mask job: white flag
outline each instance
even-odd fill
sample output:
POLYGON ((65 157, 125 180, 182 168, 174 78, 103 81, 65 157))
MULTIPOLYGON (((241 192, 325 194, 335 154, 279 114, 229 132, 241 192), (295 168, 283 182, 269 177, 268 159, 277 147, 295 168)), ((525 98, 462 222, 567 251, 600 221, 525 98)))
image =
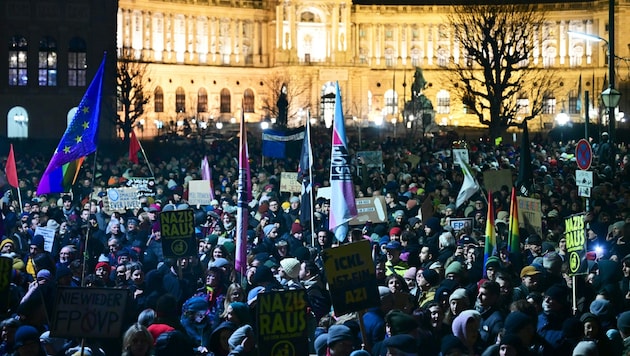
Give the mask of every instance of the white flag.
POLYGON ((462 169, 464 175, 464 179, 456 201, 456 208, 458 208, 467 200, 471 197, 478 191, 479 191, 480 187, 473 175, 470 167, 467 163, 460 159, 456 159, 455 163, 460 165, 462 169))

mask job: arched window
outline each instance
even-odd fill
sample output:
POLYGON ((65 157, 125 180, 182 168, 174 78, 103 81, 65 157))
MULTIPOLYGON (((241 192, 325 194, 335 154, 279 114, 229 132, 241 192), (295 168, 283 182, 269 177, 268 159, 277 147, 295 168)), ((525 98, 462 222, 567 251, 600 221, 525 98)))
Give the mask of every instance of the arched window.
POLYGON ((543 114, 555 114, 556 112, 556 99, 553 93, 549 91, 545 92, 545 93, 543 97, 543 114))
POLYGON ((247 89, 244 91, 243 104, 243 111, 247 113, 254 113, 255 99, 254 93, 252 89, 247 89))
POLYGON ((162 88, 158 86, 154 91, 154 111, 157 112, 164 112, 164 96, 162 88))
POLYGON ((221 90, 220 95, 220 113, 230 113, 231 111, 231 96, 229 90, 225 88, 221 90))
POLYGON ((68 64, 68 86, 86 86, 87 61, 86 58, 86 43, 82 38, 74 37, 69 41, 68 64))
POLYGON ((185 106, 185 92, 183 88, 179 86, 176 90, 176 98, 175 103, 176 111, 177 113, 184 112, 186 111, 185 106))
POLYGON ((204 112, 202 113, 208 112, 208 99, 207 92, 205 88, 200 88, 198 92, 197 105, 197 112, 200 113, 204 112))
POLYGON ((320 101, 320 110, 326 127, 329 128, 332 126, 334 118, 335 103, 336 95, 336 88, 333 82, 326 82, 322 87, 320 101))
POLYGON ((10 86, 26 86, 28 82, 27 67, 27 61, 28 43, 25 37, 19 35, 15 35, 9 41, 8 47, 9 70, 8 77, 10 86))
POLYGON ((39 46, 38 63, 38 82, 39 86, 57 86, 57 44, 55 40, 49 37, 45 37, 40 40, 39 46))

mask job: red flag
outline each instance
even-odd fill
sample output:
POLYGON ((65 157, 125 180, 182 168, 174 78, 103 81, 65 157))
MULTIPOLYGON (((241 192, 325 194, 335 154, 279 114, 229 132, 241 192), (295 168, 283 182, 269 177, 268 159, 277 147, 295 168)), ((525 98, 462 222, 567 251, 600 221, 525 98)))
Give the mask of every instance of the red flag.
POLYGON ((5 169, 7 180, 9 185, 17 189, 19 184, 18 179, 16 165, 12 143, 10 146, 10 150, 7 161, 5 169))
POLYGON ((132 129, 131 134, 129 148, 129 160, 135 164, 139 164, 138 153, 141 149, 140 144, 136 136, 134 131, 132 129))

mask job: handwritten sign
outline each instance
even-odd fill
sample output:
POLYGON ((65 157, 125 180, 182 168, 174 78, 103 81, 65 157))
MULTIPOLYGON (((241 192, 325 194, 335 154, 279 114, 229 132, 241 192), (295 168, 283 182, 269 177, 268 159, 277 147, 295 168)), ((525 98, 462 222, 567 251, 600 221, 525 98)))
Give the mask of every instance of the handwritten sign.
POLYGON ((125 311, 129 290, 122 289, 88 288, 75 287, 71 288, 59 287, 56 298, 55 309, 52 316, 51 333, 52 337, 72 338, 76 337, 85 338, 120 338, 123 331, 122 328, 125 317, 125 311))
POLYGON ((308 355, 307 310, 307 299, 305 290, 291 290, 279 292, 263 293, 258 294, 257 301, 258 325, 258 341, 260 354, 269 355, 285 355, 289 356, 308 355))
POLYGON ((587 265, 586 256, 587 246, 585 224, 584 222, 585 214, 581 213, 572 215, 565 218, 565 233, 566 243, 569 265, 569 276, 584 274, 587 272, 587 265))
POLYGON ((190 180, 189 183, 189 188, 188 203, 191 205, 209 205, 212 200, 211 188, 209 180, 190 180))
POLYGON ((133 187, 120 187, 116 188, 107 188, 107 196, 109 204, 109 209, 114 210, 137 209, 141 207, 140 199, 138 199, 139 193, 138 189, 133 187))
POLYGON ((155 177, 131 177, 127 180, 126 185, 128 187, 135 187, 138 191, 138 198, 143 197, 150 197, 155 196, 155 177))
POLYGON ((541 204, 539 199, 528 198, 517 196, 518 207, 518 211, 519 227, 524 228, 530 233, 535 233, 543 237, 542 228, 542 219, 541 204))
POLYGON ((323 250, 324 268, 328 279, 333 306, 336 314, 339 315, 362 310, 379 305, 380 301, 376 280, 375 269, 371 255, 370 241, 365 240, 323 250))
POLYGON ((297 172, 281 172, 280 187, 280 192, 300 193, 302 188, 302 184, 297 180, 298 174, 297 172))
POLYGON ((191 208, 187 210, 167 211, 161 212, 159 216, 162 240, 163 252, 165 257, 171 257, 178 258, 196 255, 197 251, 197 246, 195 237, 194 222, 194 212, 191 208))
POLYGON ((361 225, 369 221, 373 223, 387 222, 387 210, 385 200, 383 196, 374 197, 356 198, 355 201, 358 215, 349 222, 350 225, 361 225))

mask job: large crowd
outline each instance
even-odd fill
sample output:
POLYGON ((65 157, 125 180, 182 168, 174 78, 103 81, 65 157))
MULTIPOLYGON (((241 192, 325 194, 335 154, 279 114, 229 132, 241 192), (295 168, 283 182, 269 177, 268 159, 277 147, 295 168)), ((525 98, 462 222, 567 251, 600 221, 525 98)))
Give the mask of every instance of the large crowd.
MULTIPOLYGON (((299 156, 282 159, 262 158, 259 139, 249 140, 252 189, 247 236, 247 271, 242 277, 235 270, 238 167, 238 140, 220 140, 208 145, 184 147, 178 156, 168 149, 147 152, 150 161, 132 165, 126 157, 110 157, 100 152, 93 169, 88 157, 70 194, 35 194, 47 158, 38 153, 17 155, 20 191, 3 186, 0 253, 12 261, 8 287, 2 292, 0 355, 266 355, 257 346, 256 300, 259 294, 287 290, 305 290, 308 301, 308 345, 313 355, 630 355, 630 165, 627 146, 611 146, 604 137, 594 140, 594 185, 589 199, 579 197, 575 179, 575 142, 550 142, 536 135, 528 148, 532 156, 530 197, 541 200, 542 234, 522 227, 520 253, 508 253, 507 244, 511 186, 502 186, 488 203, 482 189, 459 207, 455 203, 465 177, 452 158, 450 141, 431 138, 409 140, 400 138, 349 140, 356 197, 384 196, 388 220, 352 226, 345 241, 338 241, 328 229, 329 199, 314 198, 310 221, 300 220, 300 194, 280 192, 280 173, 297 171, 299 156), (58 287, 116 288, 129 291, 122 333, 116 338, 62 338, 50 334, 58 287), (365 239, 371 242, 380 304, 359 313, 337 315, 332 304, 322 260, 322 250, 365 239), (163 211, 193 209, 198 254, 180 259, 164 258, 159 216, 163 211), (564 217, 586 211, 587 271, 573 279, 569 276, 564 217), (107 187, 119 187, 133 177, 148 177, 153 175, 152 193, 141 198, 142 208, 111 212, 104 201, 107 187), (212 168, 215 199, 207 206, 188 205, 188 181, 201 179, 200 161, 206 155, 212 168), (492 204, 497 240, 492 256, 483 258, 488 204, 492 204), (381 151, 382 165, 366 166, 355 154, 360 151, 381 151), (455 232, 448 222, 455 217, 472 217, 473 225, 455 232), (45 246, 44 237, 35 233, 39 226, 56 230, 53 245, 45 246)), ((483 139, 457 144, 468 149, 471 168, 482 188, 485 170, 511 170, 516 181, 521 154, 519 143, 494 145, 483 139)), ((329 186, 330 132, 316 130, 312 138, 314 191, 329 186)))

